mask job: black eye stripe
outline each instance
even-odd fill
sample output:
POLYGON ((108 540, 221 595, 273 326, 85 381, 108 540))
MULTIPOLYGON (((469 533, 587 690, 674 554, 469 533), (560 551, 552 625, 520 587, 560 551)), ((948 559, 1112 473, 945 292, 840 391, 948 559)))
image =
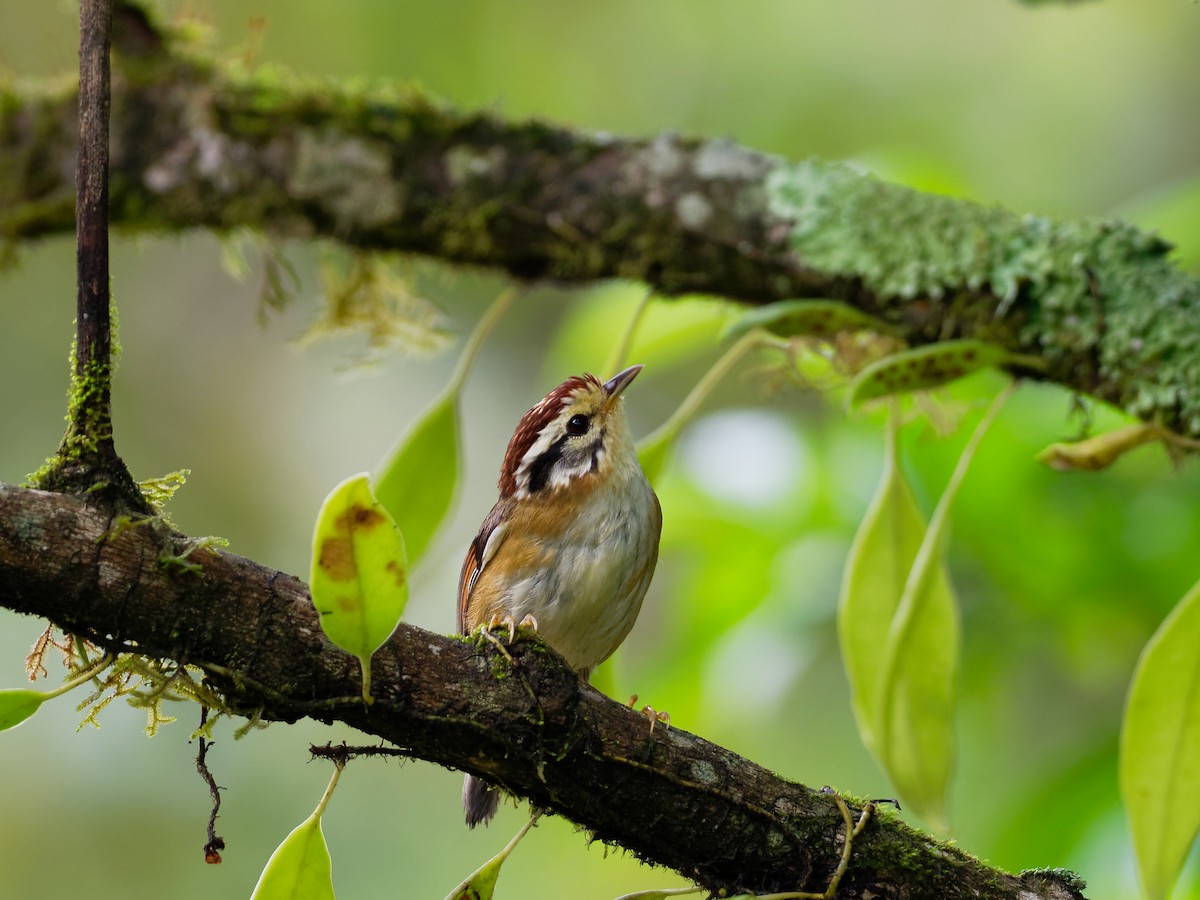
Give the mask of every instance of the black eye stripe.
POLYGON ((586 461, 590 452, 590 471, 596 471, 605 432, 603 428, 582 448, 567 446, 572 437, 581 437, 590 431, 593 423, 592 417, 584 414, 577 414, 570 417, 565 425, 565 432, 548 448, 531 462, 526 470, 526 490, 531 494, 539 492, 545 488, 555 467, 568 456, 568 465, 574 468, 586 461))
POLYGON ((536 493, 545 487, 554 464, 560 460, 563 454, 563 448, 566 438, 564 437, 558 440, 546 451, 534 460, 528 470, 528 492, 536 493))

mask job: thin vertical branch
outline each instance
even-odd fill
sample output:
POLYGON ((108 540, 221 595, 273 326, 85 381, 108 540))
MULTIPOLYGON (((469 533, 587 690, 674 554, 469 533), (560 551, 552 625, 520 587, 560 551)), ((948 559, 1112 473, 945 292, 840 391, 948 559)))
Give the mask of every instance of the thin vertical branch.
POLYGON ((147 515, 153 512, 115 450, 111 416, 111 386, 113 342, 110 308, 108 228, 109 206, 109 127, 111 106, 110 63, 113 0, 81 0, 80 13, 79 74, 79 136, 76 171, 77 292, 76 332, 67 431, 55 456, 29 480, 36 486, 51 490, 99 493, 121 506, 147 515))
POLYGON ((108 246, 110 77, 112 0, 83 0, 80 7, 79 84, 79 139, 76 175, 77 291, 77 328, 75 352, 75 378, 97 381, 82 399, 76 414, 85 418, 92 429, 100 426, 107 433, 95 437, 111 441, 110 415, 111 329, 109 302, 109 250, 108 246))

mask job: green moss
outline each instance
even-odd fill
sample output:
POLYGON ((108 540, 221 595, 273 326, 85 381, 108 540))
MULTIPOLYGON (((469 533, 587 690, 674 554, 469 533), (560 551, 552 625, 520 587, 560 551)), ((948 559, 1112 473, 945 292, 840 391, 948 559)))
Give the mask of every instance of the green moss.
POLYGON ((138 485, 141 492, 155 512, 170 525, 170 521, 165 512, 166 505, 186 482, 187 477, 191 474, 191 470, 184 468, 166 474, 166 475, 141 481, 138 485))
POLYGON ((1074 894, 1081 896, 1087 885, 1086 881, 1078 874, 1065 868, 1037 868, 1021 871, 1020 876, 1021 880, 1033 884, 1060 885, 1066 888, 1074 894))
POLYGON ((152 506, 132 479, 114 447, 109 398, 112 373, 120 347, 116 337, 117 317, 110 298, 109 353, 94 353, 78 364, 74 340, 70 354, 71 376, 68 394, 67 429, 55 454, 38 470, 27 477, 26 484, 37 489, 79 494, 101 494, 121 511, 143 516, 155 515, 152 506))
POLYGON ((1094 365, 1097 394, 1135 415, 1195 434, 1200 433, 1200 368, 1194 364, 1200 344, 1200 282, 1180 272, 1168 261, 1169 244, 1123 223, 1080 220, 1063 222, 915 191, 863 175, 842 164, 810 161, 778 168, 766 179, 770 211, 791 222, 790 243, 806 265, 832 274, 860 279, 875 295, 882 311, 896 313, 916 298, 951 298, 950 310, 940 316, 942 330, 928 340, 954 335, 978 337, 1042 356, 1050 367, 1094 365), (1015 329, 1005 320, 1018 308, 1020 327, 1015 329))
MULTIPOLYGON (((374 135, 401 143, 408 141, 415 132, 428 132, 433 127, 445 134, 448 124, 459 120, 446 106, 416 85, 306 79, 281 67, 265 65, 249 71, 228 65, 220 72, 223 90, 217 108, 225 124, 238 134, 249 136, 259 135, 266 139, 278 138, 280 121, 306 126, 334 127, 350 134, 374 135)), ((214 78, 212 69, 204 73, 206 79, 214 78)))
POLYGON ((39 88, 24 87, 19 91, 7 84, 0 87, 0 194, 0 239, 12 241, 74 226, 74 190, 61 178, 60 163, 67 161, 62 152, 64 142, 75 139, 74 98, 76 81, 72 78, 56 80, 39 88))
POLYGON ((209 535, 197 538, 192 538, 187 540, 181 552, 164 552, 158 559, 159 568, 166 572, 174 574, 199 574, 202 570, 201 566, 190 559, 193 553, 200 551, 207 551, 215 554, 216 550, 226 548, 229 544, 228 540, 222 537, 209 535))
POLYGON ((146 734, 151 737, 155 736, 160 725, 176 721, 175 717, 165 715, 162 711, 164 701, 191 700, 214 711, 219 715, 235 715, 221 696, 205 683, 202 670, 169 660, 149 658, 130 653, 119 655, 110 668, 93 680, 96 690, 83 701, 78 710, 87 712, 76 730, 88 725, 99 727, 98 715, 114 700, 122 697, 133 707, 144 710, 147 715, 146 734))
POLYGON ((66 468, 79 465, 96 456, 101 442, 112 438, 112 430, 106 404, 102 402, 110 383, 111 368, 107 359, 91 358, 85 364, 81 373, 74 368, 75 344, 73 340, 71 349, 72 373, 68 396, 67 429, 56 453, 39 469, 27 477, 26 482, 29 486, 46 490, 62 490, 61 477, 66 468))

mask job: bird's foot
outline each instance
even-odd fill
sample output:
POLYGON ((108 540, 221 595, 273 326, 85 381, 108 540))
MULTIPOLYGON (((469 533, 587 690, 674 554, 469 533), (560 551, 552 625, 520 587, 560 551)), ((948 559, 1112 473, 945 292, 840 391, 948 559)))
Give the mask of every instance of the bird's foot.
POLYGON ((528 627, 537 633, 538 629, 538 622, 532 615, 526 614, 518 623, 511 614, 496 614, 486 623, 480 627, 480 634, 494 646, 507 659, 510 664, 515 665, 516 661, 509 652, 504 642, 493 633, 499 629, 504 629, 508 631, 508 645, 515 641, 517 627, 528 627))
MULTIPOLYGON (((649 723, 650 733, 653 734, 655 727, 657 723, 663 723, 668 730, 670 727, 670 714, 665 711, 657 711, 652 706, 646 705, 641 708, 640 712, 647 717, 649 723)), ((633 694, 630 698, 627 704, 629 708, 633 709, 638 699, 638 694, 633 694)))
POLYGON ((503 627, 509 631, 509 644, 515 640, 516 631, 517 627, 528 627, 537 632, 539 628, 537 621, 531 614, 526 614, 518 623, 511 614, 495 614, 486 624, 483 630, 489 633, 503 627))
POLYGON ((505 643, 494 632, 502 628, 507 628, 509 635, 508 643, 512 643, 515 638, 516 623, 511 615, 495 615, 486 623, 480 627, 480 634, 498 650, 511 665, 516 665, 515 660, 509 652, 505 643))

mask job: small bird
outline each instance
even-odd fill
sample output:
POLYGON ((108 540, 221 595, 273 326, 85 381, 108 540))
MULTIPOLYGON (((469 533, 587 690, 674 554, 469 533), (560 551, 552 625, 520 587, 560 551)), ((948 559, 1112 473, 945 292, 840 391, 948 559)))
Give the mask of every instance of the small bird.
MULTIPOLYGON (((539 633, 586 681, 593 669, 613 653, 633 627, 656 566, 662 521, 660 504, 639 465, 620 395, 643 368, 636 364, 602 383, 592 375, 575 376, 560 384, 522 417, 507 447, 499 478, 499 498, 467 550, 459 581, 457 622, 460 633, 532 619, 539 633)), ((489 822, 498 807, 499 792, 469 774, 462 790, 468 827, 489 822)))

